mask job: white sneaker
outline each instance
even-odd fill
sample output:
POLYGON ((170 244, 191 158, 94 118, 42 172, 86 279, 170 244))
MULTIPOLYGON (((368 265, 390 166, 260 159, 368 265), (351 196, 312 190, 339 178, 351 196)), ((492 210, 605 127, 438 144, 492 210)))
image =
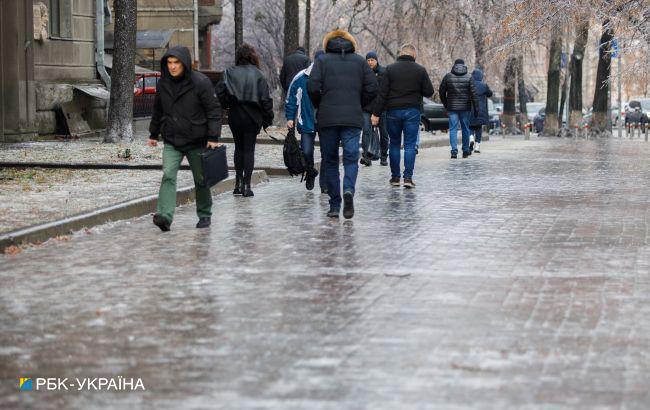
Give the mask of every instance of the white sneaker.
POLYGON ((474 150, 474 152, 479 153, 480 153, 480 143, 475 143, 474 150))

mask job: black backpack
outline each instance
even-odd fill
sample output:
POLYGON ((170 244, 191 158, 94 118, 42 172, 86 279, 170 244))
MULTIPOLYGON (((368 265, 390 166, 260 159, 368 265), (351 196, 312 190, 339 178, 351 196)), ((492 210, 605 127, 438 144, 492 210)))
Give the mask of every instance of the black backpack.
POLYGON ((284 162, 290 175, 295 176, 304 174, 307 169, 307 164, 299 144, 295 136, 295 128, 289 129, 289 131, 284 141, 283 148, 283 152, 284 162))

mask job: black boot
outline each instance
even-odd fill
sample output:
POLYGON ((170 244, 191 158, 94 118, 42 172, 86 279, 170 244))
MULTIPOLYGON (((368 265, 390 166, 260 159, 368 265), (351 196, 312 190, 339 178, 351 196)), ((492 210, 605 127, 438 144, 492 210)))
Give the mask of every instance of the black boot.
POLYGON ((250 183, 245 183, 243 186, 242 195, 245 197, 253 197, 254 195, 253 190, 252 192, 250 183))
POLYGON ((235 188, 232 192, 233 195, 240 195, 244 192, 242 190, 243 186, 244 178, 243 179, 239 173, 235 177, 235 188))
POLYGON ((318 175, 318 171, 317 171, 313 168, 312 168, 307 171, 306 182, 306 189, 310 191, 314 189, 315 183, 315 179, 318 175))

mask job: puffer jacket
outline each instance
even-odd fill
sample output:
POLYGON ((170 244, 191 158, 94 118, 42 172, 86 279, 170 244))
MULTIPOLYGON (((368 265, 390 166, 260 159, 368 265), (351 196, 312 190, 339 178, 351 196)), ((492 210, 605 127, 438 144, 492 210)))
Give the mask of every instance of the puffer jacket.
POLYGON ((440 100, 448 111, 473 111, 473 106, 477 108, 478 102, 474 83, 465 64, 455 64, 450 73, 446 74, 441 83, 439 89, 440 100))
POLYGON ((493 94, 488 85, 483 80, 484 76, 483 71, 479 69, 475 69, 472 73, 472 77, 475 86, 478 102, 478 109, 472 112, 470 119, 470 126, 476 127, 488 124, 490 119, 489 117, 488 100, 493 94))
POLYGON ((190 52, 186 47, 179 46, 169 49, 162 58, 160 63, 162 75, 158 85, 154 103, 154 108, 149 129, 151 139, 158 139, 161 134, 164 141, 179 149, 184 149, 205 146, 208 141, 217 142, 221 134, 221 125, 222 111, 211 82, 208 77, 201 73, 192 70, 190 52), (167 60, 170 56, 180 60, 184 66, 183 78, 173 79, 167 67, 167 60))
POLYGON ((372 102, 378 91, 377 79, 364 57, 355 53, 357 46, 356 41, 346 30, 336 30, 325 35, 323 46, 326 53, 315 62, 307 86, 310 98, 317 110, 317 123, 318 129, 335 126, 363 128, 363 107, 372 102))

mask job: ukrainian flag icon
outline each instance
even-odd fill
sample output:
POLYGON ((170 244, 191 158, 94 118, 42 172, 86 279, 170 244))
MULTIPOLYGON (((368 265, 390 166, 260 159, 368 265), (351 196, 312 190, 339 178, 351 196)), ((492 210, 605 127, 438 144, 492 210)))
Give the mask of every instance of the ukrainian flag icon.
POLYGON ((33 389, 33 382, 31 378, 20 378, 19 381, 19 385, 20 391, 32 391, 33 389))

